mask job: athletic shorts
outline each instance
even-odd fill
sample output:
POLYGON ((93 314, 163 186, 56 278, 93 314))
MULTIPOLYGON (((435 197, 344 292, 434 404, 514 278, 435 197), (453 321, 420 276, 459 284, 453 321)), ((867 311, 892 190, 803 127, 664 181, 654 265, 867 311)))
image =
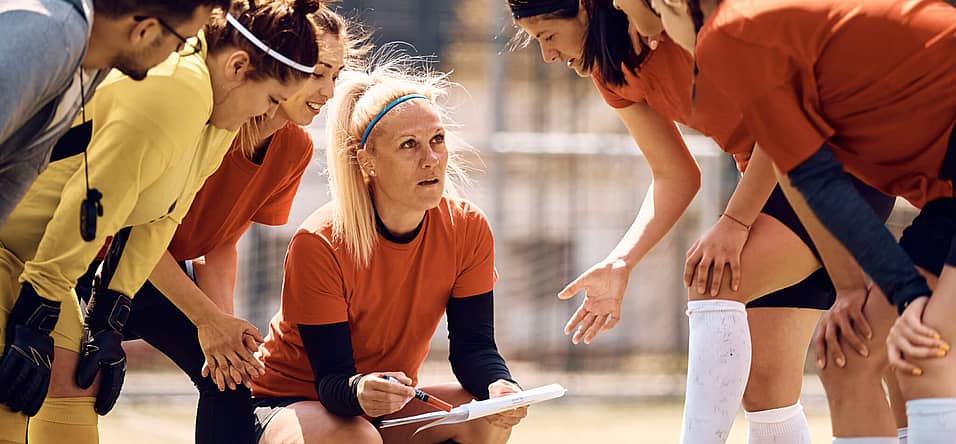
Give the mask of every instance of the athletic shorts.
MULTIPOLYGON (((802 281, 791 286, 765 295, 747 304, 747 308, 766 307, 782 307, 827 310, 833 303, 837 294, 825 268, 820 268, 802 281)), ((819 261, 820 256, 807 231, 790 205, 779 186, 774 190, 761 212, 777 219, 797 235, 811 250, 819 261)), ((854 177, 850 176, 861 195, 871 206, 883 222, 887 220, 894 206, 895 198, 866 185, 854 177)), ((945 244, 948 252, 949 243, 945 244)))
MULTIPOLYGON (((260 441, 267 427, 275 415, 279 413, 281 409, 289 406, 295 403, 305 401, 310 401, 310 398, 300 397, 279 397, 277 398, 253 398, 253 404, 255 411, 256 431, 256 442, 260 441)), ((385 416, 373 418, 366 415, 361 416, 370 422, 373 426, 378 427, 385 416)))
POLYGON ((302 397, 282 397, 278 398, 253 398, 253 402, 255 418, 255 443, 260 441, 264 432, 272 418, 281 411, 281 409, 295 403, 309 400, 308 398, 302 397))
MULTIPOLYGON (((926 203, 910 226, 905 229, 899 243, 916 265, 939 276, 949 254, 956 235, 956 196, 953 198, 939 199, 926 203)), ((956 128, 950 135, 949 145, 940 176, 944 178, 953 179, 956 175, 956 128)))

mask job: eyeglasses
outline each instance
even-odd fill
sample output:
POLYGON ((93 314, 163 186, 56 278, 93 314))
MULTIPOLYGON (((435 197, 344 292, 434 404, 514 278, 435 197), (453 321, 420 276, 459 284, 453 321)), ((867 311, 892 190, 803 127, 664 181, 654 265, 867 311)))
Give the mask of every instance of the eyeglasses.
POLYGON ((133 16, 134 20, 141 21, 150 18, 155 18, 162 28, 176 37, 181 42, 176 51, 180 56, 189 56, 199 53, 202 49, 202 42, 199 38, 188 39, 180 34, 162 18, 145 16, 133 16))

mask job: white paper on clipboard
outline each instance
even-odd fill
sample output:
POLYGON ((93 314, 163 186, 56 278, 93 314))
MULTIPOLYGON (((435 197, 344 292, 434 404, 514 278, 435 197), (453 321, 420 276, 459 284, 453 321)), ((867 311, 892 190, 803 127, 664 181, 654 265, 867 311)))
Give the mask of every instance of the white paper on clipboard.
POLYGON ((418 429, 416 433, 429 428, 441 425, 460 423, 524 406, 561 397, 566 393, 566 389, 559 384, 550 384, 497 398, 480 401, 475 401, 456 407, 450 412, 438 411, 402 418, 383 420, 379 427, 384 428, 398 426, 417 422, 432 421, 418 429))

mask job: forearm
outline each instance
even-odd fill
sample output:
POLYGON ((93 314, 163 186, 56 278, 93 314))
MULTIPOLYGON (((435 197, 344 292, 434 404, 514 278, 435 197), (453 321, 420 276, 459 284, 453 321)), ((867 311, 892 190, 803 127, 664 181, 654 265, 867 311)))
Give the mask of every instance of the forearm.
POLYGON ((623 261, 629 269, 633 269, 669 231, 684 212, 694 197, 698 188, 695 183, 675 178, 669 179, 655 180, 649 188, 637 216, 621 240, 608 256, 609 261, 623 261))
POLYGON ((643 154, 651 170, 653 179, 636 218, 620 242, 608 257, 608 261, 623 261, 630 270, 662 239, 683 213, 700 187, 700 172, 695 160, 687 148, 675 124, 661 115, 644 103, 638 103, 626 108, 617 110, 619 116, 643 154))
POLYGON ((842 171, 842 167, 825 144, 818 152, 787 174, 790 182, 803 196, 808 206, 827 230, 846 247, 863 269, 885 293, 889 301, 900 308, 917 297, 930 295, 930 291, 924 279, 918 274, 912 261, 853 186, 849 177, 842 171))
POLYGON ((202 292, 216 305, 224 312, 230 314, 234 314, 234 294, 236 281, 238 260, 237 247, 235 243, 230 242, 220 246, 206 254, 203 261, 193 262, 197 283, 202 292))
POLYGON ((747 225, 752 225, 763 208, 777 183, 777 181, 771 159, 756 145, 746 169, 729 201, 724 213, 737 220, 747 225))
POLYGON ((358 380, 354 360, 348 321, 334 324, 318 325, 297 324, 307 358, 312 366, 316 392, 319 400, 328 411, 339 416, 358 416, 364 413, 358 400, 356 388, 358 380))
POLYGON ((801 222, 807 230, 819 253, 829 276, 838 292, 845 289, 857 289, 865 287, 865 277, 863 271, 846 248, 823 226, 818 218, 808 206, 802 194, 792 186, 786 175, 779 174, 778 178, 781 188, 801 222))
POLYGON ((178 308, 197 326, 212 319, 221 312, 220 308, 191 280, 181 268, 170 253, 166 251, 160 259, 149 278, 150 283, 155 287, 172 303, 178 308))
POLYGON ((493 292, 462 298, 451 298, 446 309, 450 342, 449 359, 454 373, 464 389, 479 399, 487 399, 490 384, 500 379, 514 382, 505 361, 498 351, 494 337, 493 304, 493 292))

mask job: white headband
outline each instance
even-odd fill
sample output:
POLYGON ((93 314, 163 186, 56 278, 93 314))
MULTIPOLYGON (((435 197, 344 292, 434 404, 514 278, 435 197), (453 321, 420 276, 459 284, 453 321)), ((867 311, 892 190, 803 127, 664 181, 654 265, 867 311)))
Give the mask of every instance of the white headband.
POLYGON ((273 58, 290 67, 308 74, 313 74, 315 70, 316 66, 307 66, 294 61, 272 49, 254 35, 251 31, 246 28, 234 17, 227 13, 226 18, 227 22, 231 25, 248 40, 253 44, 273 58))

